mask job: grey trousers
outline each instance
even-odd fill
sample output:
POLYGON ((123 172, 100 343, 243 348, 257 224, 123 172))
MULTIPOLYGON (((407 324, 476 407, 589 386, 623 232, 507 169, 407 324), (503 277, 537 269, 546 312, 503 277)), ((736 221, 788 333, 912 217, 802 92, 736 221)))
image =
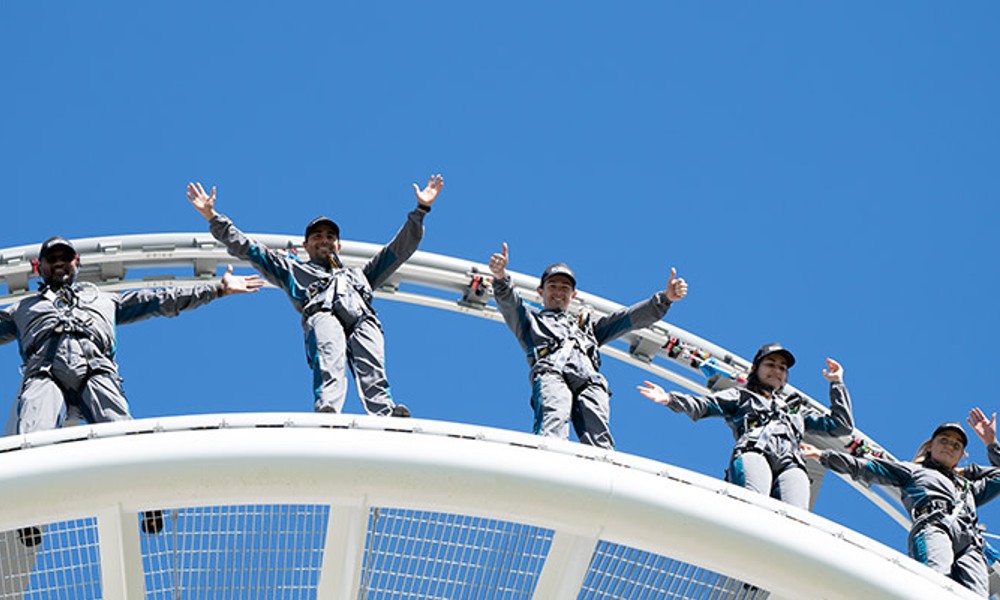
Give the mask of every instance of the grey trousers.
POLYGON ((584 377, 549 371, 534 374, 531 402, 534 413, 533 432, 538 435, 569 439, 569 425, 571 422, 581 443, 604 448, 614 449, 614 441, 609 428, 610 412, 610 395, 603 377, 584 377))
POLYGON ((313 375, 314 408, 316 412, 342 412, 347 390, 346 370, 349 365, 354 376, 357 389, 365 411, 369 414, 384 416, 389 415, 394 407, 385 368, 384 337, 380 326, 373 318, 365 318, 357 323, 350 335, 346 335, 344 328, 337 318, 330 312, 318 312, 307 319, 306 353, 313 375))
POLYGON ((17 399, 17 433, 28 433, 62 427, 68 409, 72 412, 78 412, 87 423, 99 423, 131 419, 126 400, 117 375, 110 373, 96 373, 82 381, 79 390, 69 390, 59 386, 53 378, 45 374, 30 376, 23 381, 17 399))
POLYGON ((754 451, 745 451, 733 457, 727 472, 727 481, 803 509, 808 510, 810 497, 810 484, 806 470, 789 458, 784 459, 769 457, 762 453, 754 451))
POLYGON ((911 532, 908 544, 910 557, 947 576, 984 598, 989 597, 989 582, 988 569, 982 549, 972 544, 966 544, 961 548, 956 548, 947 529, 943 524, 928 523, 911 532))

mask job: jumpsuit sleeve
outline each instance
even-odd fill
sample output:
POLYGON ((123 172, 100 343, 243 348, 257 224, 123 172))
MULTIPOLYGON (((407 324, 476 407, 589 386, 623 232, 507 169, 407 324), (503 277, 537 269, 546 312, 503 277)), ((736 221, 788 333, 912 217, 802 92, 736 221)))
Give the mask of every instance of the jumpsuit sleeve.
POLYGON ((535 345, 531 331, 531 320, 533 316, 528 310, 522 298, 516 293, 511 284, 511 279, 509 275, 502 279, 493 279, 493 294, 496 304, 508 327, 514 334, 525 352, 529 353, 533 352, 535 345))
POLYGON ((647 299, 603 317, 595 323, 594 332, 598 345, 603 345, 628 332, 646 327, 658 321, 664 317, 671 304, 663 290, 647 299))
POLYGON ((823 432, 833 436, 850 434, 854 428, 852 405, 848 391, 843 382, 831 382, 829 391, 831 412, 826 415, 806 415, 804 421, 806 430, 823 432))
POLYGON ((966 468, 965 475, 972 483, 972 490, 976 505, 978 506, 990 501, 1000 494, 1000 468, 996 467, 983 467, 973 464, 966 468))
POLYGON ((697 396, 675 392, 669 392, 670 402, 667 406, 675 412, 685 414, 693 421, 708 417, 723 417, 733 414, 738 406, 738 395, 734 395, 730 392, 736 390, 725 390, 717 394, 702 396, 697 396))
POLYGON ((17 339, 17 332, 16 325, 13 318, 13 311, 12 307, 7 307, 0 310, 0 344, 5 344, 17 339))
POLYGON ((824 450, 820 459, 821 464, 832 471, 850 476, 854 480, 864 483, 876 483, 898 487, 905 487, 913 478, 912 471, 905 464, 877 458, 858 458, 842 452, 831 450, 824 450))
POLYGON ((210 220, 210 231, 214 238, 225 246, 229 254, 237 258, 246 260, 271 283, 285 290, 293 300, 304 301, 307 297, 306 289, 301 286, 293 275, 292 259, 264 246, 249 238, 241 231, 224 215, 218 214, 210 220))
POLYGON ((370 259, 362 269, 372 288, 376 289, 380 286, 416 251, 424 233, 423 222, 424 216, 429 212, 418 207, 412 210, 408 215, 405 223, 392 240, 370 259))
POLYGON ((190 287, 178 287, 146 289, 125 292, 117 296, 116 316, 116 324, 127 324, 158 316, 174 317, 184 311, 193 309, 207 304, 218 297, 218 284, 205 283, 190 287))
POLYGON ((995 441, 987 446, 987 453, 990 464, 996 467, 1000 467, 1000 443, 995 441))

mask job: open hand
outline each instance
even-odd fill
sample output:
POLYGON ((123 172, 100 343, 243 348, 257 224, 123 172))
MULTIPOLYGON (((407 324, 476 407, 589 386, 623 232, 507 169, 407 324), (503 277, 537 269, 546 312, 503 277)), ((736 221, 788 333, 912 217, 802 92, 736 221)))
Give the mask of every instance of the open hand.
POLYGON ((995 412, 988 419, 981 409, 977 407, 971 410, 967 421, 986 446, 996 442, 996 433, 997 429, 996 420, 997 416, 995 412))
POLYGON ((258 275, 240 276, 233 275, 233 266, 230 264, 227 269, 221 280, 222 288, 222 295, 227 295, 257 292, 259 288, 263 287, 264 283, 258 275))
POLYGON ((660 386, 647 380, 643 382, 644 386, 636 386, 639 393, 649 399, 661 405, 668 406, 671 402, 670 395, 660 386))
POLYGON ((430 207, 443 187, 443 177, 439 174, 435 174, 430 177, 426 186, 421 190, 416 183, 412 184, 419 204, 426 207, 430 207))
POLYGON ((822 455, 822 451, 818 448, 808 443, 802 442, 799 447, 803 457, 809 459, 819 461, 822 455))
POLYGON ((216 198, 216 189, 213 185, 210 195, 206 193, 200 182, 188 183, 187 190, 187 197, 196 210, 207 220, 211 220, 215 213, 214 206, 216 198))

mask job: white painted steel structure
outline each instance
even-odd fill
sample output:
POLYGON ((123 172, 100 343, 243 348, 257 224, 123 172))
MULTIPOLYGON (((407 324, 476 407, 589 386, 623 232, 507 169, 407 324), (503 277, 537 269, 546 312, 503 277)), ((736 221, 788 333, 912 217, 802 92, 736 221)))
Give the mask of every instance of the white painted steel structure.
MULTIPOLYGON (((753 598, 872 600, 938 600, 972 597, 964 588, 890 549, 828 520, 708 477, 638 457, 515 432, 450 423, 341 415, 291 413, 189 416, 85 426, 5 438, 0 443, 0 531, 39 525, 43 541, 37 548, 61 544, 68 522, 92 532, 81 536, 97 564, 60 581, 93 580, 66 593, 53 583, 41 598, 447 598, 753 598), (234 504, 270 507, 299 507, 292 518, 263 527, 266 541, 217 558, 219 544, 189 540, 185 521, 234 504), (140 513, 166 508, 168 526, 156 536, 139 533, 140 513), (293 586, 285 554, 298 552, 314 548, 308 572, 293 586), (664 560, 689 563, 668 568, 671 575, 639 588, 644 571, 662 572, 664 560), (226 562, 227 577, 199 583, 213 560, 226 562), (239 571, 231 563, 278 546, 275 554, 239 571), (411 524, 395 531, 386 543, 386 521, 396 518, 411 524), (480 533, 462 537, 465 531, 499 531, 499 544, 480 533), (302 528, 301 514, 324 516, 302 528), (477 580, 473 573, 488 566, 493 576, 477 580), (167 572, 174 579, 167 585, 157 584, 167 572), (158 568, 155 562, 173 562, 175 568, 158 568), (154 545, 173 547, 160 553, 154 545)), ((211 534, 248 534, 254 519, 219 519, 210 524, 211 534)), ((13 542, 0 547, 0 556, 23 548, 13 542)), ((76 559, 49 559, 50 570, 76 559)), ((17 590, 2 597, 21 598, 17 590)))

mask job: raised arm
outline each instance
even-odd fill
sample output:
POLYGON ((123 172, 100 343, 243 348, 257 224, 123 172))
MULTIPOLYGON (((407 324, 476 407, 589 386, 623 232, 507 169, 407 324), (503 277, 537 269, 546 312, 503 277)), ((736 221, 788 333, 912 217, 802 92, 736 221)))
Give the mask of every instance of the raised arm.
POLYGON ((291 259, 260 244, 249 238, 225 216, 215 210, 216 198, 216 188, 212 188, 211 193, 207 193, 198 181, 187 185, 187 197, 192 205, 210 224, 210 231, 214 238, 225 246, 229 254, 237 258, 246 260, 270 282, 286 291, 294 301, 302 302, 307 298, 306 290, 300 286, 292 274, 293 264, 291 259))
POLYGON ((508 247, 507 243, 502 243, 502 253, 494 253, 489 260, 489 268, 494 277, 492 288, 494 300, 508 327, 514 334, 525 351, 530 353, 534 347, 534 342, 531 335, 531 315, 525 305, 522 298, 514 291, 511 280, 505 269, 509 261, 508 247))
POLYGON ((187 189, 187 197, 196 210, 207 221, 211 221, 216 214, 214 207, 216 199, 216 188, 213 186, 210 194, 206 193, 200 182, 189 182, 187 189))
POLYGON ((830 415, 807 415, 804 419, 806 429, 825 433, 831 435, 845 435, 853 431, 854 427, 852 404, 849 393, 844 383, 844 369, 837 361, 831 358, 826 358, 826 368, 822 370, 823 375, 830 383, 829 395, 830 399, 830 415))
POLYGON ((408 214, 407 220, 391 241, 370 259, 362 269, 373 289, 378 288, 416 251, 423 236, 423 220, 443 187, 443 177, 438 174, 430 177, 426 186, 421 191, 417 184, 413 184, 417 200, 417 207, 408 214))
POLYGON ((1000 445, 997 440, 996 433, 997 429, 995 412, 988 419, 980 408, 976 407, 970 411, 967 421, 987 448, 988 458, 992 466, 1000 466, 1000 445))
POLYGON ((442 189, 443 187, 443 177, 439 174, 435 174, 430 177, 426 186, 421 190, 416 183, 412 183, 417 200, 419 205, 429 209, 442 189))
POLYGON ((673 302, 681 299, 686 296, 688 287, 684 279, 676 277, 676 269, 672 268, 665 290, 657 293, 645 300, 605 316, 598 320, 594 326, 594 334, 599 345, 603 345, 631 331, 649 326, 663 318, 673 302))
POLYGON ((505 241, 502 245, 502 253, 494 253, 489 260, 489 268, 495 279, 506 279, 506 268, 509 262, 508 247, 507 243, 505 241))

